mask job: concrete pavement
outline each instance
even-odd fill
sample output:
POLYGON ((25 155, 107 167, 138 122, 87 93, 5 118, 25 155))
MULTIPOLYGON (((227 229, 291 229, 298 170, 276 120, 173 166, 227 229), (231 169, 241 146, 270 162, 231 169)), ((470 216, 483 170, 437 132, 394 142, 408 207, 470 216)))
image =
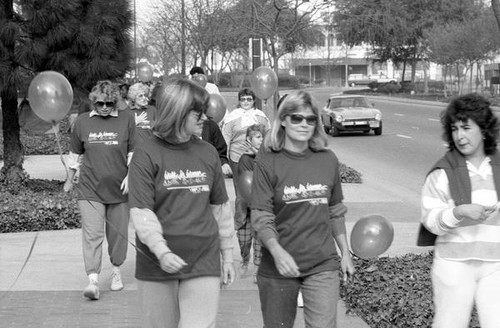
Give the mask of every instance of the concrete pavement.
MULTIPOLYGON (((103 256, 103 268, 100 279, 101 299, 95 303, 82 298, 82 291, 87 282, 81 252, 81 229, 74 230, 15 233, 0 233, 0 327, 140 327, 137 286, 134 276, 135 262, 135 252, 133 245, 129 245, 128 258, 122 268, 125 290, 118 292, 110 292, 109 287, 109 277, 112 269, 107 256, 103 256), (30 258, 23 269, 32 245, 34 245, 30 258)), ((385 255, 395 256, 413 252, 427 252, 429 248, 419 248, 415 246, 418 223, 401 220, 402 216, 415 210, 392 195, 386 194, 370 182, 361 184, 344 184, 345 202, 349 210, 346 220, 349 234, 357 219, 368 214, 380 214, 392 221, 395 231, 395 240, 385 255)), ((222 291, 218 317, 217 327, 246 328, 262 327, 262 323, 257 288, 250 275, 238 278, 234 284, 222 291)), ((63 180, 66 175, 59 156, 27 156, 23 166, 32 178, 54 179, 63 180)), ((346 315, 344 302, 339 302, 339 327, 364 328, 369 326, 358 317, 346 315)), ((298 309, 295 328, 304 327, 302 310, 298 309)), ((231 180, 227 180, 226 185, 231 198, 235 199, 231 180)), ((234 253, 237 264, 240 259, 238 245, 235 237, 234 253)), ((135 244, 133 227, 129 228, 129 239, 131 244, 135 244)))

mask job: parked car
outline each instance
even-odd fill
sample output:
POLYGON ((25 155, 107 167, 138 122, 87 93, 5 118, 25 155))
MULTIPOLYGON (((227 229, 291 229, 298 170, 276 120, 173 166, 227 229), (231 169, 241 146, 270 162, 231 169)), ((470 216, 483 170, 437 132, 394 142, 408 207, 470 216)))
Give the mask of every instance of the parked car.
POLYGON ((352 87, 356 86, 357 85, 367 85, 376 80, 367 75, 363 74, 350 74, 348 77, 348 85, 352 87))
POLYGON ((382 135, 382 115, 381 111, 373 107, 365 96, 357 95, 333 95, 329 97, 325 106, 322 110, 322 121, 326 133, 336 136, 343 132, 350 131, 358 131, 368 133, 373 130, 376 135, 382 135))

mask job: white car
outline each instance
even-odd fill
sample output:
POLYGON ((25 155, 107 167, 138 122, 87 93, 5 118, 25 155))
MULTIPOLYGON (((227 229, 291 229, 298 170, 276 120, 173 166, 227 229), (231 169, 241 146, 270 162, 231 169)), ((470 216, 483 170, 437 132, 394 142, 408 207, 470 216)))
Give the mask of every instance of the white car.
POLYGON ((322 110, 322 120, 325 131, 333 136, 338 136, 340 133, 348 131, 357 131, 367 133, 373 130, 375 135, 382 135, 382 115, 381 111, 375 108, 370 104, 365 96, 357 95, 334 95, 329 97, 325 106, 322 110))

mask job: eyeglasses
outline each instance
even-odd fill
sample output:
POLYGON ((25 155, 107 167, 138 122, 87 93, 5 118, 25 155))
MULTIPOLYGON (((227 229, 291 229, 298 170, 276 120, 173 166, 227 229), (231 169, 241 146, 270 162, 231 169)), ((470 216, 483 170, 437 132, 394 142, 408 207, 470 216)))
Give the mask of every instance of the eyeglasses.
POLYGON ((191 113, 194 114, 198 121, 203 119, 203 115, 206 115, 206 110, 191 110, 190 114, 191 113))
POLYGON ((292 114, 287 116, 291 117, 290 118, 290 122, 295 125, 301 124, 305 119, 306 121, 306 123, 311 126, 315 126, 316 125, 318 121, 318 117, 314 115, 309 116, 305 116, 298 114, 292 114))
POLYGON ((108 102, 98 101, 93 104, 97 107, 101 107, 100 108, 104 107, 105 104, 107 108, 112 107, 114 107, 115 103, 116 102, 108 102))
POLYGON ((247 97, 241 97, 240 100, 242 102, 246 102, 244 101, 250 102, 254 101, 253 97, 249 96, 247 97))

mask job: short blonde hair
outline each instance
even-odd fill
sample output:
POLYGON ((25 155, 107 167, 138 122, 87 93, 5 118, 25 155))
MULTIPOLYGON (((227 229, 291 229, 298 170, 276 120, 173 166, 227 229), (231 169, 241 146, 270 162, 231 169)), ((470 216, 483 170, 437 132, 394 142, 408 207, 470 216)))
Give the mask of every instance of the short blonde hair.
POLYGON ((172 79, 162 86, 158 92, 156 101, 157 115, 152 128, 154 134, 170 143, 179 143, 181 136, 182 130, 185 124, 187 118, 191 111, 204 112, 208 109, 209 103, 209 95, 207 91, 197 84, 191 81, 183 79, 172 79))
POLYGON ((99 96, 103 97, 106 100, 112 101, 116 104, 120 96, 118 86, 114 83, 108 80, 101 80, 103 81, 98 81, 96 85, 94 86, 89 94, 89 99, 91 102, 91 108, 95 109, 94 103, 99 96))
POLYGON ((268 132, 264 141, 264 145, 265 149, 275 151, 280 151, 284 148, 285 140, 285 129, 282 125, 282 123, 285 119, 285 117, 306 108, 310 108, 314 115, 318 116, 318 120, 311 138, 309 141, 309 148, 316 152, 325 150, 328 146, 327 137, 324 131, 321 120, 321 116, 318 108, 314 105, 313 100, 310 94, 302 90, 297 92, 289 94, 283 99, 279 106, 277 115, 273 123, 270 131, 268 132))

